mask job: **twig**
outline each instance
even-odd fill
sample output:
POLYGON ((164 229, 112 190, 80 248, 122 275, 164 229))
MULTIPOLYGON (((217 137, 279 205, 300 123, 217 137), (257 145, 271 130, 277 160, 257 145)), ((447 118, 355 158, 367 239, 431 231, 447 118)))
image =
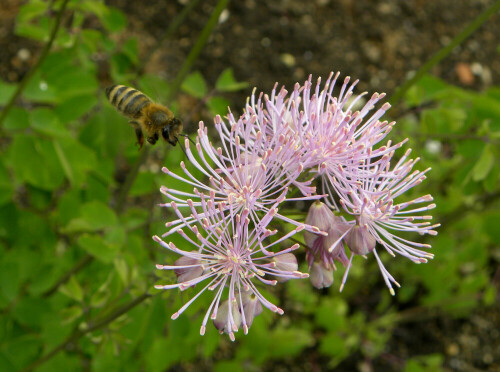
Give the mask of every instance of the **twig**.
POLYGON ((135 307, 153 295, 145 293, 119 308, 109 315, 100 320, 99 320, 94 323, 90 323, 84 330, 77 329, 60 344, 53 349, 48 353, 31 364, 21 371, 23 372, 28 372, 38 367, 72 344, 78 341, 83 336, 88 333, 99 329, 110 323, 117 318, 135 307))
POLYGON ((73 267, 64 274, 61 277, 53 286, 42 294, 42 297, 46 298, 52 295, 57 291, 59 287, 68 281, 71 277, 73 275, 89 264, 93 261, 93 256, 87 254, 79 260, 73 267))
POLYGON ((451 53, 453 49, 462 43, 466 39, 485 22, 500 9, 500 0, 498 0, 477 17, 464 29, 445 47, 441 49, 428 60, 415 74, 411 79, 407 81, 395 91, 395 93, 390 97, 389 102, 393 105, 401 99, 408 90, 412 86, 424 76, 428 71, 451 53))
POLYGON ((191 68, 195 61, 198 57, 206 43, 214 28, 223 10, 227 7, 229 0, 219 0, 213 12, 191 50, 172 84, 172 88, 169 92, 168 100, 178 91, 181 85, 191 68))
POLYGON ((155 47, 151 48, 145 56, 141 59, 141 63, 137 68, 137 75, 141 76, 143 72, 146 65, 149 61, 154 52, 160 48, 164 41, 170 38, 175 32, 182 23, 187 17, 194 9, 200 0, 191 0, 173 20, 169 25, 167 30, 157 41, 155 47))
POLYGON ((18 85, 16 90, 0 114, 0 128, 4 120, 8 113, 11 109, 17 99, 24 89, 27 84, 34 74, 38 69, 47 56, 51 48, 54 41, 60 25, 63 13, 64 13, 68 0, 64 0, 58 13, 56 18, 56 22, 52 30, 48 43, 46 44, 34 66, 31 68, 18 85))

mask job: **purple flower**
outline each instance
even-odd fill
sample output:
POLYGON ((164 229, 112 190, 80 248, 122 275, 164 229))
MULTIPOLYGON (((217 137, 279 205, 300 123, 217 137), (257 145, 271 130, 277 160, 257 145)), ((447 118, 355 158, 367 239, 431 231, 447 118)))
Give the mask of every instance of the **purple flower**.
MULTIPOLYGON (((313 194, 316 188, 309 186, 311 182, 298 180, 303 170, 294 139, 283 134, 270 136, 267 128, 273 124, 257 115, 243 116, 236 122, 230 114, 229 125, 225 124, 218 115, 215 121, 215 127, 220 135, 221 147, 215 147, 209 139, 206 126, 200 121, 196 145, 196 157, 187 141, 185 142, 187 156, 191 163, 206 177, 207 181, 201 180, 190 172, 182 161, 181 166, 186 177, 180 176, 164 167, 163 171, 168 175, 187 184, 185 189, 180 190, 162 187, 161 192, 174 201, 179 208, 200 208, 207 197, 224 206, 225 211, 231 209, 236 214, 248 209, 248 216, 256 227, 259 223, 261 214, 267 213, 286 201, 312 200, 322 198, 313 194), (287 197, 290 186, 299 186, 305 196, 294 198, 287 197)), ((193 222, 193 216, 170 221, 167 225, 170 229, 163 237, 193 222)), ((302 224, 277 212, 275 217, 291 224, 305 226, 309 231, 320 232, 316 227, 302 224)), ((170 207, 169 202, 161 206, 170 207)), ((205 211, 200 211, 202 216, 205 211)))
POLYGON ((400 286, 385 268, 377 253, 375 246, 377 241, 393 258, 396 252, 416 263, 425 263, 435 255, 424 251, 417 248, 430 248, 430 245, 407 240, 391 232, 415 232, 421 235, 427 234, 436 235, 435 229, 439 224, 432 225, 429 221, 433 216, 418 214, 435 208, 435 204, 417 205, 431 202, 433 199, 429 194, 409 201, 396 203, 396 199, 415 186, 419 184, 426 178, 425 174, 430 170, 412 172, 413 167, 419 159, 407 159, 411 151, 409 149, 391 170, 391 156, 386 155, 374 166, 368 164, 364 167, 352 168, 339 178, 345 180, 341 183, 331 178, 331 182, 336 183, 341 205, 346 212, 354 217, 356 221, 350 221, 352 226, 344 239, 347 243, 352 253, 342 282, 341 289, 345 283, 352 262, 353 254, 364 255, 373 252, 382 273, 385 282, 394 296, 394 291, 390 283, 400 286), (366 173, 373 173, 372 177, 366 177, 366 173), (361 173, 361 177, 353 177, 357 173, 361 173))
POLYGON ((272 242, 265 239, 278 231, 266 228, 277 212, 276 208, 269 210, 254 226, 251 220, 249 208, 244 208, 236 212, 230 205, 228 210, 223 202, 217 202, 213 197, 207 200, 201 199, 203 214, 199 214, 193 205, 190 206, 194 223, 188 223, 173 201, 171 206, 183 223, 190 231, 184 232, 182 228, 175 231, 196 249, 190 251, 180 249, 171 242, 167 243, 157 236, 152 238, 169 250, 181 255, 174 265, 156 265, 159 270, 174 270, 178 276, 178 283, 154 286, 159 289, 178 288, 182 290, 200 283, 207 281, 198 293, 176 312, 171 316, 174 320, 195 300, 206 290, 213 291, 215 294, 203 320, 200 333, 204 334, 209 316, 214 321, 214 325, 222 332, 228 333, 231 340, 235 339, 234 334, 241 326, 246 334, 255 316, 261 313, 263 307, 282 315, 284 311, 267 300, 258 290, 256 283, 275 286, 278 278, 305 278, 309 275, 297 271, 288 254, 299 247, 298 243, 284 250, 277 250, 279 244, 304 228, 302 225, 272 242), (285 261, 289 265, 283 265, 279 258, 286 255, 285 261))
MULTIPOLYGON (((340 75, 331 73, 323 86, 319 78, 314 89, 311 76, 302 86, 297 83, 289 96, 283 87, 278 93, 275 86, 270 97, 261 94, 256 101, 254 93, 246 106, 246 113, 251 113, 265 118, 274 124, 267 128, 268 132, 276 134, 292 131, 288 136, 293 137, 300 155, 300 163, 304 169, 335 178, 346 175, 350 167, 370 163, 374 166, 385 155, 402 146, 406 140, 393 145, 389 142, 375 150, 374 146, 384 139, 396 123, 379 120, 390 107, 390 103, 385 103, 370 116, 368 116, 378 102, 384 98, 385 94, 374 93, 368 101, 357 111, 353 111, 355 106, 362 102, 365 92, 353 98, 353 90, 358 81, 349 85, 350 77, 345 78, 338 97, 333 96, 333 90, 340 75)), ((333 192, 324 181, 324 191, 333 192)))

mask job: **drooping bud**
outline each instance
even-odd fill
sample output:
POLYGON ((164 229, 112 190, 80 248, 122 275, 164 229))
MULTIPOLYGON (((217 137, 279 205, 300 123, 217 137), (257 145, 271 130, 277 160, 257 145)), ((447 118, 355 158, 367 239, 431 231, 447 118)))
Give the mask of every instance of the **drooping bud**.
POLYGON ((203 269, 201 265, 199 260, 187 256, 183 256, 175 261, 174 265, 180 267, 173 270, 178 278, 178 283, 182 283, 187 282, 198 277, 202 275, 203 269))
POLYGON ((345 240, 350 250, 355 254, 361 255, 365 255, 371 252, 375 248, 376 244, 376 238, 372 235, 370 233, 366 227, 362 226, 356 225, 349 232, 346 236, 345 240))
POLYGON ((242 301, 246 324, 249 328, 252 324, 254 318, 262 313, 263 309, 262 305, 258 298, 252 293, 250 291, 242 293, 242 301))
MULTIPOLYGON (((286 253, 275 257, 271 260, 276 263, 275 269, 282 271, 289 272, 293 272, 298 270, 298 265, 297 260, 294 254, 290 253, 286 253)), ((276 276, 276 280, 281 283, 289 280, 290 278, 283 277, 279 276, 276 276)))
POLYGON ((310 266, 317 260, 323 262, 324 267, 334 267, 334 261, 339 261, 345 266, 348 261, 345 251, 343 242, 341 240, 342 237, 350 227, 350 226, 339 217, 335 216, 328 206, 321 202, 317 201, 311 206, 306 219, 306 223, 312 225, 317 226, 320 230, 328 232, 328 236, 319 235, 306 231, 303 236, 308 247, 307 254, 307 259, 310 266))
MULTIPOLYGON (((315 201, 311 206, 308 212, 305 222, 306 224, 318 227, 322 231, 326 231, 335 224, 335 216, 328 206, 323 203, 319 201, 315 201)), ((322 235, 311 233, 313 232, 306 231, 304 234, 304 238, 305 242, 308 247, 313 247, 315 240, 322 237, 322 235)))
POLYGON ((327 268, 320 262, 314 261, 310 268, 310 279, 311 283, 314 287, 319 289, 326 288, 330 287, 333 283, 333 273, 334 269, 333 267, 327 268))
POLYGON ((217 310, 217 314, 213 322, 214 326, 218 329, 221 334, 226 333, 233 336, 230 338, 233 339, 234 337, 233 332, 237 331, 237 330, 241 325, 241 316, 238 307, 237 302, 231 302, 231 314, 229 308, 229 300, 224 300, 220 305, 217 310))

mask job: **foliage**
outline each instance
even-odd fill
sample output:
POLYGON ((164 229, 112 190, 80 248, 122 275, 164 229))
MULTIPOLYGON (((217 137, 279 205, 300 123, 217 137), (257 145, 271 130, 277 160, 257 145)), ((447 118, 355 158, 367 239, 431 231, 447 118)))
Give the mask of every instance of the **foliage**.
MULTIPOLYGON (((436 220, 442 223, 438 236, 431 240, 436 259, 423 266, 383 256, 395 277, 404 278, 404 285, 393 299, 380 281, 375 262, 352 268, 348 285, 340 295, 335 285, 324 292, 313 290, 307 280, 286 282, 284 293, 269 293, 287 299, 289 311, 282 318, 265 313, 256 320, 248 337, 240 337, 235 348, 212 328, 201 338, 198 326, 207 295, 192 304, 190 311, 174 321, 169 318, 192 294, 160 293, 152 289, 156 280, 155 263, 173 262, 149 237, 164 232, 165 212, 155 205, 161 201, 159 189, 166 179, 158 170, 164 165, 175 171, 184 157, 180 149, 156 145, 139 171, 125 200, 120 199, 130 167, 140 160, 131 127, 107 102, 102 90, 106 83, 118 82, 135 86, 162 102, 172 85, 154 75, 137 75, 141 62, 138 57, 138 39, 122 37, 128 20, 121 11, 96 0, 70 1, 71 22, 59 30, 52 50, 25 87, 20 100, 8 113, 1 126, 0 167, 0 371, 17 371, 29 365, 76 334, 75 343, 38 366, 40 371, 77 370, 88 362, 92 370, 161 371, 178 364, 202 363, 219 371, 289 360, 314 347, 332 368, 355 354, 372 359, 382 353, 398 323, 407 320, 402 309, 412 306, 438 310, 451 316, 466 316, 479 307, 493 305, 497 294, 491 280, 498 257, 499 184, 500 88, 494 87, 479 93, 452 86, 427 75, 408 91, 404 99, 406 114, 399 118, 393 137, 410 137, 415 153, 422 157, 422 166, 434 168, 424 188, 437 199, 436 220), (103 65, 108 65, 109 81, 101 80, 103 65)), ((199 111, 225 115, 232 92, 248 87, 235 79, 231 68, 221 72, 212 89, 200 72, 193 72, 183 80, 181 91, 198 103, 199 111)), ((16 35, 46 43, 55 20, 48 1, 30 0, 20 9, 16 22, 16 35)), ((440 370, 443 360, 439 354, 408 360, 405 371, 440 370)), ((5 105, 17 87, 0 81, 0 104, 5 105)), ((186 112, 178 101, 168 105, 179 114, 186 112)), ((344 272, 335 273, 337 283, 344 272)))

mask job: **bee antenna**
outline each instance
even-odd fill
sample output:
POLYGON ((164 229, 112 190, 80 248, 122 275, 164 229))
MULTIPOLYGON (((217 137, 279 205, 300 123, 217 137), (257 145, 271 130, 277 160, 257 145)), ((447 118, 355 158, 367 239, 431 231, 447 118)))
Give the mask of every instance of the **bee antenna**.
POLYGON ((179 135, 184 137, 188 139, 195 147, 196 145, 196 143, 186 134, 181 133, 180 135, 179 133, 179 135))
MULTIPOLYGON (((177 141, 180 147, 184 154, 185 154, 186 158, 188 158, 188 156, 184 147, 181 142, 181 141, 178 140, 178 137, 177 140, 177 141)), ((187 135, 182 135, 185 136, 187 135)))

